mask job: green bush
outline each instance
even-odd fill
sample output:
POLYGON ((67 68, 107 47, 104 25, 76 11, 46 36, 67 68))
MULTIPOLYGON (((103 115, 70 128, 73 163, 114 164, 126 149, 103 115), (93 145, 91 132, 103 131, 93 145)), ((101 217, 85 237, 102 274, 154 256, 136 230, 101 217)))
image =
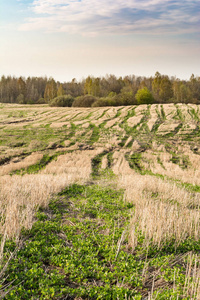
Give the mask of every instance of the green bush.
POLYGON ((37 100, 36 104, 45 104, 46 103, 44 98, 41 98, 37 100))
POLYGON ((115 106, 116 104, 115 105, 115 100, 113 98, 107 97, 105 98, 100 98, 95 101, 92 105, 92 107, 98 107, 111 106, 115 106))
POLYGON ((70 95, 65 95, 63 96, 59 96, 51 100, 49 104, 52 107, 71 107, 74 100, 74 98, 70 95))
POLYGON ((28 99, 30 100, 27 100, 27 104, 35 104, 35 103, 32 99, 28 99))
POLYGON ((19 94, 16 100, 18 102, 16 103, 22 104, 26 104, 26 102, 25 98, 23 94, 19 94))
POLYGON ((132 92, 123 92, 117 95, 113 98, 115 102, 115 106, 121 106, 132 105, 136 104, 135 98, 132 92))
POLYGON ((98 98, 95 97, 90 95, 84 95, 86 96, 81 96, 76 98, 74 101, 72 106, 75 107, 91 107, 94 102, 97 101, 98 98))
POLYGON ((149 104, 153 103, 154 99, 150 91, 145 87, 143 88, 138 90, 135 96, 136 101, 137 99, 137 104, 149 104))

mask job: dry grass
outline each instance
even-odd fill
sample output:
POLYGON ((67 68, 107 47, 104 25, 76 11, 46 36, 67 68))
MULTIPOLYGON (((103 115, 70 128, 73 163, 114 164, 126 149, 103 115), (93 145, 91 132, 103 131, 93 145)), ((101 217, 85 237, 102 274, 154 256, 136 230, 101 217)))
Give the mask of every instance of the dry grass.
POLYGON ((160 179, 146 175, 147 176, 143 176, 136 174, 122 175, 119 181, 119 185, 125 189, 126 200, 133 203, 135 207, 135 210, 131 221, 130 240, 130 244, 134 249, 138 242, 139 231, 145 236, 144 245, 146 247, 151 243, 161 248, 168 240, 175 239, 177 245, 182 241, 190 237, 192 237, 198 241, 200 234, 200 215, 199 206, 200 194, 195 195, 177 187, 176 185, 168 182, 164 182, 160 179))
POLYGON ((184 285, 184 292, 183 290, 184 297, 190 297, 191 300, 193 300, 200 299, 200 261, 198 255, 190 253, 189 253, 187 257, 186 258, 187 262, 186 273, 186 277, 184 285))
POLYGON ((143 116, 142 114, 138 115, 132 117, 128 119, 128 125, 132 127, 135 126, 140 123, 141 120, 143 116))
MULTIPOLYGON (((181 265, 186 267, 185 279, 184 286, 183 290, 181 294, 181 299, 187 299, 196 300, 200 299, 200 276, 199 259, 197 254, 188 253, 174 256, 176 258, 169 260, 169 268, 173 268, 176 264, 181 265)), ((162 271, 163 265, 156 269, 151 269, 148 262, 145 266, 143 270, 143 283, 146 288, 150 290, 148 293, 144 293, 144 299, 149 300, 159 300, 160 298, 159 290, 163 290, 169 288, 173 290, 173 292, 179 294, 179 284, 176 282, 175 277, 179 274, 179 270, 175 271, 174 276, 174 283, 165 281, 162 277, 162 271)), ((175 299, 174 297, 169 299, 175 299)))
POLYGON ((38 161, 42 159, 43 155, 43 154, 35 152, 23 159, 16 158, 14 159, 8 164, 3 165, 0 169, 0 176, 4 175, 9 174, 14 171, 19 170, 23 168, 27 168, 27 167, 37 163, 38 161))
POLYGON ((112 169, 114 173, 114 174, 118 175, 125 174, 132 174, 133 172, 130 168, 128 163, 124 156, 126 152, 126 150, 123 150, 119 151, 115 151, 113 155, 113 162, 112 169))
MULTIPOLYGON (((84 183, 90 179, 91 170, 91 159, 95 156, 103 151, 103 147, 92 151, 77 151, 59 156, 57 160, 52 162, 43 170, 39 174, 19 176, 1 176, 0 189, 0 208, 1 214, 0 233, 10 237, 18 237, 22 227, 31 228, 32 224, 33 224, 35 211, 41 206, 46 207, 50 198, 68 185, 77 182, 84 183)), ((27 158, 25 162, 19 162, 16 168, 22 166, 24 167, 34 163, 34 158, 37 159, 41 158, 41 154, 36 156, 34 154, 27 158)), ((4 166, 0 169, 2 173, 13 171, 15 163, 11 163, 11 164, 4 166)))
POLYGON ((100 148, 96 150, 91 150, 79 151, 77 150, 71 153, 68 153, 64 155, 59 156, 56 160, 49 163, 45 169, 40 172, 40 174, 56 174, 54 175, 63 174, 67 174, 68 176, 73 178, 89 180, 91 172, 92 172, 91 163, 91 159, 95 156, 102 152, 103 150, 104 149, 100 148))
POLYGON ((110 128, 111 127, 120 121, 120 118, 115 118, 109 121, 105 124, 105 128, 110 128))
POLYGON ((159 148, 154 143, 153 150, 148 150, 142 154, 143 159, 142 164, 146 169, 150 169, 153 173, 157 174, 165 175, 168 177, 173 178, 185 183, 190 183, 196 185, 200 185, 200 163, 199 154, 193 153, 190 149, 183 146, 178 145, 179 151, 176 156, 180 157, 180 164, 185 156, 188 160, 188 165, 184 169, 181 165, 172 162, 172 154, 166 152, 165 148, 159 148), (162 166, 158 161, 158 157, 162 163, 162 166))
POLYGON ((198 212, 184 208, 180 208, 177 204, 173 205, 168 203, 164 203, 160 201, 156 201, 156 202, 151 199, 142 197, 140 204, 136 206, 135 213, 131 221, 130 243, 134 249, 137 244, 138 240, 138 229, 145 238, 144 243, 145 248, 150 244, 152 244, 160 248, 164 245, 169 241, 175 240, 175 245, 177 246, 183 241, 190 237, 195 238, 197 241, 199 238, 199 220, 200 214, 198 212))
POLYGON ((72 177, 72 175, 61 173, 59 175, 45 174, 28 175, 20 176, 15 175, 11 177, 12 176, 2 176, 0 184, 0 210, 1 212, 0 233, 5 235, 10 238, 14 237, 18 238, 22 227, 31 228, 34 221, 34 215, 37 210, 40 206, 45 207, 48 205, 49 200, 52 196, 54 194, 59 192, 68 185, 75 182, 79 182, 84 183, 84 178, 79 179, 78 176, 72 177))

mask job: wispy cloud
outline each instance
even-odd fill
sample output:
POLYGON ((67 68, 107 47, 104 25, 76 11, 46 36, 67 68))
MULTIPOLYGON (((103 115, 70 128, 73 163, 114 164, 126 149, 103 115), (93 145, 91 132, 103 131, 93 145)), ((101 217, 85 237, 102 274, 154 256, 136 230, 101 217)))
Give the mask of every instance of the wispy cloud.
POLYGON ((184 0, 180 1, 174 0, 114 0, 34 0, 30 8, 34 14, 32 18, 27 19, 19 28, 19 30, 29 31, 30 30, 40 30, 58 32, 77 33, 83 35, 113 34, 146 33, 158 34, 167 33, 183 33, 199 32, 200 25, 199 0, 184 0))

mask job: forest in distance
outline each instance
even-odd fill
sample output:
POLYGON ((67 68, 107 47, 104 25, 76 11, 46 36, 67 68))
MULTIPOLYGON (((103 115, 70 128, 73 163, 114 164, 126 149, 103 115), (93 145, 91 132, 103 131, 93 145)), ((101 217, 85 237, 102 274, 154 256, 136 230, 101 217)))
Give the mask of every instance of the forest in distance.
POLYGON ((171 77, 156 72, 154 77, 147 77, 131 75, 123 77, 117 77, 114 75, 107 75, 103 77, 96 77, 90 76, 78 82, 75 78, 68 82, 62 83, 51 78, 43 77, 27 77, 29 78, 10 76, 2 76, 0 80, 0 103, 7 103, 32 104, 42 104, 46 103, 52 106, 94 107, 107 106, 117 106, 159 103, 187 103, 200 104, 200 76, 196 76, 192 74, 189 80, 181 80, 175 77, 171 77))

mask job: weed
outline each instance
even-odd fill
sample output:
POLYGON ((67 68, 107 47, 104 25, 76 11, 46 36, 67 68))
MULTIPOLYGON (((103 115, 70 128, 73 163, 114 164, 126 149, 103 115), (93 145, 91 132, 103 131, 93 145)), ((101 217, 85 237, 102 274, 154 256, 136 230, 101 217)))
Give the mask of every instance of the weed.
POLYGON ((197 111, 193 108, 189 109, 188 110, 188 111, 192 118, 194 118, 195 121, 199 122, 199 118, 198 111, 197 111))
POLYGON ((175 105, 176 109, 176 116, 175 114, 174 119, 178 119, 182 122, 184 122, 185 119, 183 114, 181 110, 178 105, 175 105))
POLYGON ((162 168, 166 170, 166 168, 164 166, 162 161, 158 155, 157 157, 157 161, 162 167, 162 168))
POLYGON ((98 127, 91 123, 90 122, 90 126, 89 128, 93 130, 92 133, 92 134, 90 138, 89 144, 92 144, 98 141, 99 140, 99 136, 100 130, 98 127))
POLYGON ((99 154, 92 159, 92 176, 94 179, 99 176, 100 176, 100 172, 101 164, 103 156, 104 156, 108 153, 107 151, 103 151, 103 152, 99 154))
POLYGON ((133 169, 134 169, 138 172, 142 172, 143 168, 141 164, 142 153, 141 155, 141 153, 137 153, 137 152, 131 155, 127 154, 126 153, 125 158, 126 158, 128 162, 130 167, 133 169))
POLYGON ((161 115, 163 120, 166 120, 166 117, 163 105, 161 105, 161 115))

